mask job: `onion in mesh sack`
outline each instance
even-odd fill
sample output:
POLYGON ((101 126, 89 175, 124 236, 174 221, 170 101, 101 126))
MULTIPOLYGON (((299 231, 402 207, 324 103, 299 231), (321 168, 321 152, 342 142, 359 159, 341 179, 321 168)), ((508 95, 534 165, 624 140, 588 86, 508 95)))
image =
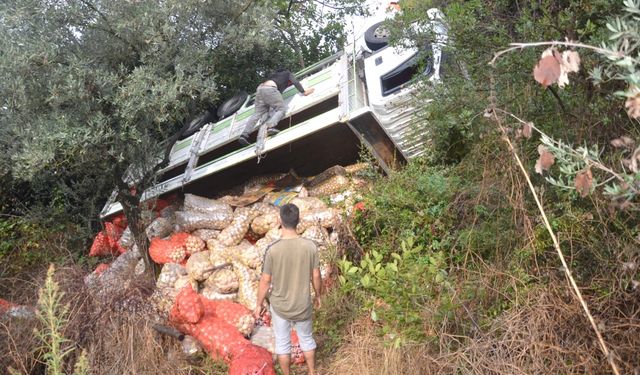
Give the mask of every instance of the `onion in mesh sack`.
POLYGON ((207 249, 213 251, 219 252, 223 252, 226 251, 226 246, 218 239, 211 239, 206 241, 207 249))
POLYGON ((230 255, 227 247, 218 240, 211 240, 207 241, 207 248, 210 252, 210 261, 214 266, 218 266, 222 264, 230 262, 230 255))
POLYGON ((230 211, 210 212, 178 211, 176 214, 176 223, 178 230, 190 232, 199 229, 211 229, 220 230, 225 228, 233 221, 233 213, 230 211))
POLYGON ((329 168, 308 180, 304 185, 308 188, 313 188, 325 182, 338 175, 345 176, 347 172, 344 167, 338 165, 329 168))
POLYGON ((201 238, 193 235, 191 235, 185 239, 185 248, 187 252, 187 254, 191 255, 198 252, 202 251, 206 248, 206 244, 205 243, 201 238))
POLYGON ((253 211, 257 212, 261 215, 266 214, 273 211, 274 210, 278 211, 278 208, 268 203, 264 202, 257 202, 250 206, 253 211))
POLYGON ((312 188, 308 188, 308 192, 310 196, 327 196, 334 193, 342 191, 345 187, 349 185, 349 178, 342 175, 336 175, 312 188))
POLYGON ((176 207, 170 205, 164 208, 159 212, 159 216, 168 219, 172 222, 175 222, 175 217, 176 207))
POLYGON ((326 209, 327 205, 320 199, 316 197, 297 197, 292 199, 290 203, 297 206, 299 210, 301 215, 309 211, 313 210, 326 209))
POLYGON ((214 271, 213 266, 210 259, 210 251, 202 251, 194 254, 187 260, 186 267, 190 277, 195 280, 199 281, 203 281, 207 279, 214 271))
POLYGON ((270 229, 279 227, 279 214, 278 210, 274 208, 271 212, 261 215, 257 217, 252 221, 251 226, 252 231, 260 235, 267 233, 270 229))
POLYGON ((332 272, 330 254, 328 247, 333 245, 330 241, 330 236, 325 228, 315 225, 317 226, 312 226, 306 229, 302 235, 302 237, 308 238, 317 243, 319 256, 321 277, 325 279, 330 276, 331 272, 332 272))
POLYGON ((175 233, 169 239, 154 238, 150 243, 149 250, 149 254, 152 260, 158 264, 173 263, 181 263, 187 256, 184 246, 184 242, 189 235, 185 233, 175 233))
POLYGON ((169 287, 173 288, 178 278, 182 276, 186 276, 188 273, 185 267, 178 264, 172 263, 168 263, 163 265, 163 266, 156 282, 156 288, 162 288, 169 287))
POLYGON ((280 239, 281 239, 281 233, 280 228, 273 228, 267 232, 264 237, 266 239, 272 242, 274 242, 280 239))
POLYGON ((215 292, 224 294, 233 293, 238 291, 239 285, 238 277, 234 271, 229 266, 228 268, 224 268, 214 271, 203 283, 203 287, 210 290, 215 292))
POLYGON ((217 301, 231 301, 236 299, 238 295, 238 293, 237 292, 231 293, 221 293, 211 288, 204 287, 200 292, 201 295, 210 300, 217 301))
POLYGON ((238 297, 238 301, 252 312, 257 305, 257 301, 258 279, 255 272, 250 268, 237 261, 233 261, 233 267, 239 282, 238 297))
POLYGON ((158 237, 163 238, 171 234, 173 229, 173 223, 169 219, 162 217, 157 217, 151 224, 145 228, 145 232, 149 240, 151 240, 158 237))
POLYGON ((232 214, 233 211, 230 205, 218 201, 214 199, 210 199, 191 194, 185 194, 184 203, 184 210, 188 211, 206 213, 217 213, 232 214))
POLYGON ((331 228, 336 226, 340 221, 340 217, 338 212, 334 209, 328 208, 329 209, 313 210, 307 212, 300 217, 300 221, 296 229, 298 233, 302 233, 308 228, 312 226, 319 225, 325 228, 331 228))
POLYGON ((200 295, 188 290, 182 290, 178 296, 170 314, 169 318, 173 325, 182 332, 196 338, 207 352, 214 358, 225 360, 229 365, 229 375, 246 375, 251 374, 276 375, 272 362, 273 358, 267 350, 251 344, 237 329, 222 318, 217 317, 209 306, 210 305, 224 302, 208 301, 200 295))
POLYGON ((309 227, 303 232, 301 236, 305 238, 311 239, 319 245, 327 243, 329 240, 329 235, 328 231, 324 228, 318 225, 314 225, 309 227))
POLYGON ((204 241, 206 242, 207 241, 211 239, 216 239, 218 236, 220 232, 219 230, 207 229, 198 229, 194 231, 191 234, 198 237, 204 241))
POLYGON ((245 207, 241 207, 236 210, 232 223, 219 234, 218 240, 227 246, 232 246, 238 244, 243 239, 249 228, 251 221, 258 215, 255 211, 245 207))
POLYGON ((209 300, 205 298, 201 298, 205 313, 205 315, 212 315, 221 319, 234 327, 245 336, 247 336, 252 332, 255 325, 255 319, 251 311, 241 304, 230 301, 219 301, 209 300))
POLYGON ((264 261, 264 255, 266 252, 267 248, 277 240, 272 240, 268 238, 265 237, 257 241, 254 245, 254 246, 261 255, 261 262, 260 267, 262 264, 263 259, 264 261))
POLYGON ((198 283, 188 275, 181 275, 176 281, 174 285, 174 289, 180 290, 186 286, 188 285, 192 287, 194 290, 198 290, 198 283))
POLYGON ((345 171, 349 174, 358 174, 368 169, 374 167, 369 163, 365 162, 362 162, 354 164, 345 167, 345 171))
POLYGON ((240 244, 229 249, 229 251, 234 260, 239 262, 248 267, 254 269, 261 266, 263 261, 264 253, 261 253, 259 249, 255 246, 248 242, 249 241, 243 240, 240 244))
POLYGON ((220 252, 210 251, 210 261, 213 266, 217 268, 221 267, 225 265, 230 265, 231 261, 231 258, 226 248, 224 252, 220 252))
POLYGON ((163 287, 161 288, 156 288, 150 298, 152 304, 161 319, 162 318, 166 320, 180 290, 173 287, 163 287))

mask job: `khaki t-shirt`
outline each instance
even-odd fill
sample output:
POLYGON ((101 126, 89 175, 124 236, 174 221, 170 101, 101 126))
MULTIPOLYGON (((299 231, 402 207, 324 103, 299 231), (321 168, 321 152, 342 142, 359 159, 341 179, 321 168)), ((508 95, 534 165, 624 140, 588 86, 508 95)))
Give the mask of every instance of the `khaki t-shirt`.
POLYGON ((272 289, 269 300, 275 312, 282 318, 293 321, 303 321, 311 318, 312 312, 312 303, 310 289, 312 270, 319 267, 319 261, 317 248, 314 242, 305 238, 282 239, 271 245, 266 254, 262 272, 271 276, 272 289))

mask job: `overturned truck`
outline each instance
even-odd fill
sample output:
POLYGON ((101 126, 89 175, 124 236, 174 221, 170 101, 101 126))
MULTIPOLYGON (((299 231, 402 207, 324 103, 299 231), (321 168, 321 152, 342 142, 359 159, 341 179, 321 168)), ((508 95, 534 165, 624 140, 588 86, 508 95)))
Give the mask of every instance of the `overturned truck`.
MULTIPOLYGON (((347 165, 355 162, 362 147, 368 148, 385 172, 394 169, 423 152, 426 137, 415 132, 412 99, 416 86, 414 82, 416 75, 427 75, 433 84, 440 82, 443 48, 448 38, 440 10, 433 9, 428 11, 433 23, 434 42, 428 45, 426 63, 418 58, 425 50, 389 46, 384 21, 388 14, 370 18, 365 32, 354 40, 345 50, 316 63, 295 74, 305 88, 314 88, 315 92, 308 96, 299 95, 292 85, 282 93, 287 107, 285 118, 276 126, 281 131, 265 141, 263 154, 257 156, 255 143, 243 148, 237 141, 246 123, 254 112, 253 97, 248 95, 234 98, 233 113, 220 113, 227 118, 205 124, 196 132, 172 146, 169 165, 159 172, 157 184, 143 193, 142 199, 146 200, 178 191, 210 197, 239 184, 253 176, 294 171, 301 176, 313 176, 334 165, 347 165)), ((115 199, 115 192, 102 209, 101 218, 105 219, 121 211, 123 207, 115 199)))

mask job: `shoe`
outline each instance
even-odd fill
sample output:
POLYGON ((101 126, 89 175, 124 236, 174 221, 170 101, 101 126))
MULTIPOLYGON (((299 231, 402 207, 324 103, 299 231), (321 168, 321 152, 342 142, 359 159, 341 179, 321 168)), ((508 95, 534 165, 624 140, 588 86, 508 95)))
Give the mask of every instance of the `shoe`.
POLYGON ((270 128, 268 129, 267 130, 267 134, 270 136, 272 136, 277 134, 281 131, 279 130, 274 128, 270 128))
POLYGON ((249 141, 243 136, 240 136, 238 139, 238 141, 241 145, 246 146, 250 145, 249 141))

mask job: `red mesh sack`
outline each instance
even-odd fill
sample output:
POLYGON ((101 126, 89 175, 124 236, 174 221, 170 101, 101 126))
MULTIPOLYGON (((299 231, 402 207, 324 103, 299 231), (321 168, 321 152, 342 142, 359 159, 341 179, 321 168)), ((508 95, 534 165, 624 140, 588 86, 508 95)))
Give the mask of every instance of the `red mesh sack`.
POLYGON ((123 229, 126 229, 128 222, 124 214, 120 214, 116 216, 115 216, 111 221, 113 224, 123 229))
POLYGON ((189 233, 183 232, 177 232, 179 233, 175 233, 170 237, 170 241, 176 246, 186 246, 187 239, 191 236, 189 233))
POLYGON ((122 235, 124 229, 117 226, 111 222, 107 222, 105 225, 105 229, 104 231, 107 237, 108 242, 110 249, 111 253, 117 253, 117 247, 118 241, 122 235))
MULTIPOLYGON (((198 309, 196 299, 203 308, 202 299, 192 289, 189 285, 179 292, 171 311, 170 319, 180 331, 195 338, 213 358, 225 360, 230 366, 229 374, 238 375, 254 374, 259 375, 276 375, 273 367, 271 354, 265 349, 253 345, 235 328, 227 323, 222 319, 214 315, 214 311, 219 307, 211 304, 207 304, 208 313, 205 315, 201 314, 198 320, 194 319, 198 314, 194 314, 190 317, 186 317, 184 313, 190 313, 198 309)), ((230 310, 235 308, 226 308, 230 310)))
POLYGON ((9 310, 9 309, 17 306, 17 305, 4 299, 0 298, 0 314, 2 314, 9 310))
POLYGON ((299 339, 295 330, 291 330, 291 345, 292 343, 291 352, 291 361, 292 363, 300 365, 305 363, 304 353, 301 348, 299 343, 299 339))
POLYGON ((197 323, 203 317, 204 311, 203 305, 198 294, 193 289, 189 284, 183 288, 179 293, 173 306, 170 313, 170 320, 175 323, 197 323))
POLYGON ((151 240, 149 248, 149 255, 154 262, 159 264, 172 263, 180 263, 184 261, 187 255, 184 245, 176 245, 175 240, 174 242, 172 236, 168 241, 160 238, 155 238, 151 240))
POLYGON ((93 272, 98 275, 99 275, 105 271, 109 268, 110 264, 106 263, 100 263, 94 270, 93 272))
POLYGON ((164 199, 160 198, 146 202, 147 204, 147 208, 149 209, 153 209, 154 211, 158 213, 164 209, 169 206, 177 199, 177 195, 172 195, 170 196, 169 196, 164 199))
POLYGON ((233 357, 229 367, 228 375, 276 375, 272 362, 272 355, 265 349, 255 345, 249 344, 241 347, 233 355, 233 357))
POLYGON ((250 310, 238 303, 224 300, 213 301, 201 296, 202 303, 204 307, 205 316, 215 316, 237 329, 242 335, 249 335, 253 330, 255 324, 255 320, 250 310))
POLYGON ((192 336, 197 339, 205 350, 214 358, 219 359, 223 359, 228 362, 233 358, 233 354, 239 347, 252 344, 233 327, 225 322, 221 319, 214 316, 208 316, 203 318, 196 324, 182 324, 177 327, 185 333, 192 336))
POLYGON ((89 256, 99 256, 112 255, 113 253, 109 241, 107 234, 103 231, 101 231, 95 236, 94 240, 90 249, 89 256))

